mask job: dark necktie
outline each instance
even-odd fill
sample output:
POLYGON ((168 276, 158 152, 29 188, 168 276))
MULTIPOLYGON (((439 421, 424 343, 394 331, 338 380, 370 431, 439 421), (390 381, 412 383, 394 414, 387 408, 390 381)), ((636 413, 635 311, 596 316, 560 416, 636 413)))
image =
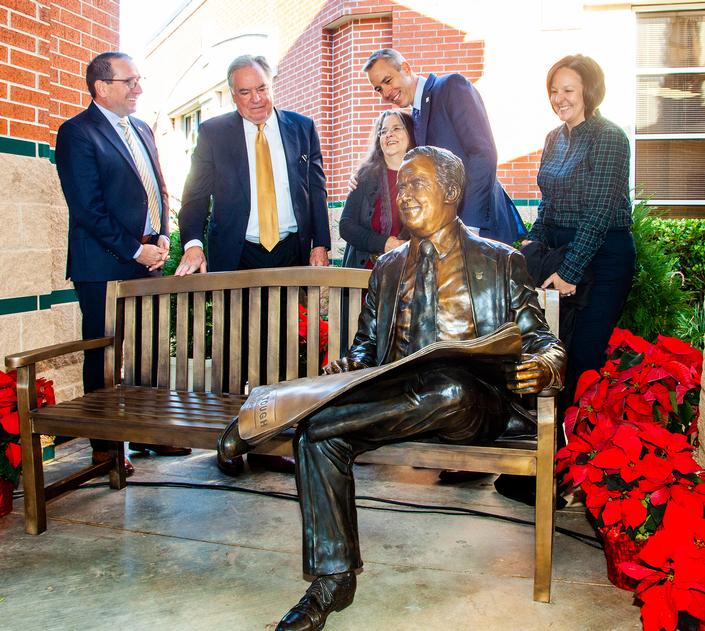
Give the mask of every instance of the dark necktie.
POLYGON ((420 110, 414 107, 412 110, 412 118, 413 122, 414 134, 416 139, 420 138, 421 114, 420 110))
POLYGON ((436 264, 437 258, 435 248, 430 240, 422 240, 419 247, 419 259, 417 263, 415 283, 411 308, 411 318, 408 355, 423 348, 436 341, 437 325, 436 321, 437 301, 437 275, 436 264))

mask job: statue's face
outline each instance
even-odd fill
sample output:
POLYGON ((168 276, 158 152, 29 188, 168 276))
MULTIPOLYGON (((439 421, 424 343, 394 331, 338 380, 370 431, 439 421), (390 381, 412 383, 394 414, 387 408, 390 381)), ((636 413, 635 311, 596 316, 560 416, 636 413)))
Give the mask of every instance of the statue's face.
POLYGON ((398 172, 397 185, 397 203, 403 223, 414 236, 421 239, 429 237, 455 219, 457 212, 457 195, 445 189, 437 179, 434 160, 427 156, 415 156, 410 160, 404 162, 398 172))

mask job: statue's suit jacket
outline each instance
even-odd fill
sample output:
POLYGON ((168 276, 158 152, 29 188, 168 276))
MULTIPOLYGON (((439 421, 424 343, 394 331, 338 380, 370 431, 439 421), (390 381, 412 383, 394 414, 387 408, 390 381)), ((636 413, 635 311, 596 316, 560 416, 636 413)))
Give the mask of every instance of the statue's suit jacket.
POLYGON ((515 207, 496 178, 497 154, 488 117, 480 95, 470 82, 459 74, 440 76, 429 74, 423 89, 419 123, 415 127, 415 138, 417 146, 432 145, 450 150, 463 161, 466 173, 466 190, 457 215, 468 225, 478 227, 481 235, 511 244, 526 233, 515 207))
MULTIPOLYGON (((564 372, 565 351, 546 323, 522 255, 511 247, 476 236, 459 221, 459 233, 472 301, 472 310, 468 315, 472 319, 477 337, 488 334, 507 322, 515 322, 521 331, 523 352, 545 356, 562 376, 564 372)), ((410 244, 406 243, 379 258, 373 271, 358 325, 358 331, 347 356, 369 367, 387 363, 394 332, 402 276, 409 254, 410 244)))
MULTIPOLYGON (((111 124, 95 104, 91 103, 87 109, 62 124, 58 131, 55 156, 58 174, 69 209, 69 222, 67 276, 74 281, 102 281, 142 277, 147 275, 144 265, 138 264, 133 258, 141 244, 148 210, 147 195, 129 150, 111 124)), ((157 181, 162 201, 161 233, 168 236, 168 195, 162 174, 152 131, 145 122, 129 116, 131 124, 147 150, 157 181)))
MULTIPOLYGON (((209 271, 231 271, 237 269, 243 249, 251 204, 251 196, 247 150, 242 116, 237 111, 206 120, 201 124, 196 147, 192 157, 192 166, 184 187, 179 222, 182 244, 194 239, 203 241, 207 221, 207 254, 209 271)), ((291 199, 298 227, 298 239, 302 265, 308 264, 310 249, 318 246, 331 247, 325 183, 319 139, 313 121, 297 113, 275 108, 286 158, 291 199)))

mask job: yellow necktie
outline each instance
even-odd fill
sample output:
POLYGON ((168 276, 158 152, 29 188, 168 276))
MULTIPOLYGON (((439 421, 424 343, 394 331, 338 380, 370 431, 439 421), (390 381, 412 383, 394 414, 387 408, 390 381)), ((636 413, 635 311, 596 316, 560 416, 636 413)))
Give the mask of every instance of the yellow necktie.
POLYGON ((122 118, 118 121, 118 125, 123 128, 125 137, 136 167, 148 197, 148 204, 150 224, 155 233, 159 234, 161 229, 160 208, 156 189, 153 180, 141 149, 138 147, 137 142, 132 133, 131 127, 127 118, 122 118))
POLYGON ((255 143, 257 196, 260 242, 269 252, 279 243, 279 230, 277 206, 271 157, 268 143, 264 131, 265 124, 259 124, 255 143))

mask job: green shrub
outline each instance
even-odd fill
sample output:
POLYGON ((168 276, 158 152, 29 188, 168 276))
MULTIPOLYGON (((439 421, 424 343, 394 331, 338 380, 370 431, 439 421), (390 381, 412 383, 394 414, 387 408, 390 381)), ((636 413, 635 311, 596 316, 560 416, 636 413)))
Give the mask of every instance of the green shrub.
POLYGON ((633 232, 637 254, 635 278, 618 326, 629 329, 634 333, 650 341, 654 341, 659 334, 678 337, 683 315, 692 311, 692 305, 689 300, 690 296, 682 287, 681 278, 678 272, 678 259, 676 255, 668 253, 659 239, 661 227, 660 221, 651 216, 648 207, 641 201, 633 210, 633 232))
POLYGON ((658 240, 662 245, 666 253, 677 256, 678 260, 677 266, 683 277, 683 287, 686 291, 692 292, 695 302, 701 304, 705 296, 705 219, 654 219, 654 227, 658 236, 658 240))

